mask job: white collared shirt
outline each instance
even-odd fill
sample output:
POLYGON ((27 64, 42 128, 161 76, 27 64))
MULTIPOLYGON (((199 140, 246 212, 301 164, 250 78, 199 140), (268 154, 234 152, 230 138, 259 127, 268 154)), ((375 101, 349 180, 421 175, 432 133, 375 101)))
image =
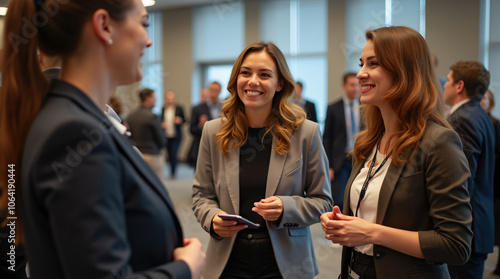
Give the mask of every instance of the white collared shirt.
POLYGON ((450 115, 454 112, 461 106, 466 103, 470 101, 470 99, 468 98, 465 99, 459 102, 452 106, 450 110, 448 115, 450 115))
MULTIPOLYGON (((350 113, 351 113, 350 103, 351 101, 344 95, 343 97, 344 109, 346 129, 346 133, 347 139, 346 144, 346 148, 345 152, 347 153, 353 149, 356 138, 352 133, 351 128, 352 123, 351 122, 351 117, 350 113)), ((355 131, 359 133, 360 121, 360 117, 359 108, 360 104, 358 99, 355 99, 351 102, 353 102, 353 107, 355 126, 355 131)))
MULTIPOLYGON (((365 196, 361 202, 358 212, 358 217, 372 223, 376 223, 380 190, 392 160, 389 158, 386 162, 370 181, 366 190, 365 196)), ((350 209, 355 214, 361 190, 366 179, 376 147, 376 145, 365 161, 364 165, 354 180, 350 190, 350 209)), ((355 250, 367 255, 373 256, 373 244, 366 244, 368 245, 356 246, 355 250)), ((372 170, 372 175, 386 157, 387 156, 378 152, 377 153, 376 163, 372 170)))

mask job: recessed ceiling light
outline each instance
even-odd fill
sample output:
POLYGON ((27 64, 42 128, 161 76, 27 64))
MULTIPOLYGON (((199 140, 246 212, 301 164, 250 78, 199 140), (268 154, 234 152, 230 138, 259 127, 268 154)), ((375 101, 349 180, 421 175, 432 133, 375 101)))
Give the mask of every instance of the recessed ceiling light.
POLYGON ((5 16, 7 12, 7 8, 5 7, 0 7, 0 16, 5 16))
POLYGON ((153 0, 142 0, 143 3, 145 7, 151 6, 155 5, 155 1, 153 0))

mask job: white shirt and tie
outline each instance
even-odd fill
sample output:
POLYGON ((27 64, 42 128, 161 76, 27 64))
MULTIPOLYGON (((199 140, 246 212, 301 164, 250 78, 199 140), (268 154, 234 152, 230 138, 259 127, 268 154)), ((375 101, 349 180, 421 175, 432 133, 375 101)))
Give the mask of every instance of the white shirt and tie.
POLYGON ((359 106, 360 106, 359 100, 355 99, 352 101, 344 96, 343 98, 346 127, 346 134, 347 138, 346 145, 346 153, 352 150, 354 146, 355 140, 356 140, 355 135, 359 132, 360 120, 359 106), (353 124, 354 121, 354 126, 353 124))

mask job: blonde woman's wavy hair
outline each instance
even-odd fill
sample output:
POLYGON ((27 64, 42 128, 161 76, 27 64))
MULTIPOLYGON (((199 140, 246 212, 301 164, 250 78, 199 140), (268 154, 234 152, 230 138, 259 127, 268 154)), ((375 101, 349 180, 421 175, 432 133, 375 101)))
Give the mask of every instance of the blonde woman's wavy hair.
MULTIPOLYGON (((375 54, 380 65, 393 77, 394 83, 384 97, 385 102, 389 104, 396 113, 401 130, 395 133, 389 138, 391 142, 395 140, 392 150, 384 150, 386 154, 391 151, 391 158, 396 165, 407 161, 411 158, 401 158, 402 153, 411 152, 417 149, 430 121, 445 127, 450 127, 443 115, 443 98, 441 92, 441 88, 434 70, 429 49, 425 39, 416 31, 408 27, 394 26, 367 31, 366 39, 373 42, 375 54)), ((353 152, 354 158, 358 161, 364 161, 384 132, 384 125, 380 109, 373 105, 363 105, 361 111, 367 129, 359 133, 353 152)))
POLYGON ((247 55, 251 53, 264 51, 274 60, 278 73, 278 78, 279 82, 283 81, 283 87, 281 91, 276 92, 272 102, 272 107, 271 112, 266 122, 266 131, 264 136, 270 133, 275 140, 276 144, 274 151, 279 154, 283 155, 287 153, 290 147, 290 140, 294 131, 302 124, 306 117, 305 112, 300 106, 294 104, 291 99, 295 90, 295 82, 290 72, 284 56, 277 46, 272 43, 267 43, 260 41, 248 46, 238 57, 233 67, 227 89, 230 93, 230 97, 224 102, 221 110, 223 125, 221 129, 216 136, 216 143, 220 145, 221 152, 227 156, 232 148, 237 148, 243 145, 247 140, 248 135, 247 131, 249 126, 244 105, 238 95, 237 88, 237 82, 241 66, 247 55))

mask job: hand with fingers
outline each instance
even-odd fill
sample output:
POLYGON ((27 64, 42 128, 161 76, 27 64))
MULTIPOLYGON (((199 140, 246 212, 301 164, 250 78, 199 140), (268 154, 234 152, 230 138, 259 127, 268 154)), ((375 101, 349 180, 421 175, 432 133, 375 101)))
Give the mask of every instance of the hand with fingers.
POLYGON ((328 212, 321 215, 321 222, 322 228, 325 233, 325 238, 332 241, 332 243, 336 243, 342 245, 351 247, 355 246, 359 246, 367 244, 373 244, 372 237, 373 227, 377 224, 370 223, 360 218, 341 214, 339 206, 335 206, 331 212, 328 212))
POLYGON ((217 215, 222 214, 227 214, 226 212, 222 211, 221 211, 216 214, 212 220, 213 228, 216 234, 222 237, 231 237, 231 236, 248 227, 247 225, 237 225, 237 222, 233 220, 224 220, 222 219, 217 215))
POLYGON ((271 196, 271 197, 264 199, 260 200, 259 202, 255 202, 253 207, 252 210, 262 216, 264 220, 271 221, 275 221, 279 219, 283 212, 283 204, 280 198, 279 198, 275 196, 271 196))

